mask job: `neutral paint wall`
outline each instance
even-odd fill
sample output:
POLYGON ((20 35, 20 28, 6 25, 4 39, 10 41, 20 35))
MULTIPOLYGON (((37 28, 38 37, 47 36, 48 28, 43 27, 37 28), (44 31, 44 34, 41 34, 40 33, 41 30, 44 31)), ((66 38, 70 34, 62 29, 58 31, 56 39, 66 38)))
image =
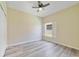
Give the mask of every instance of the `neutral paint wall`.
POLYGON ((6 47, 7 47, 7 22, 5 14, 6 10, 2 10, 6 8, 4 6, 5 2, 0 2, 0 57, 4 56, 6 47), (2 7, 2 5, 3 5, 3 6, 2 7), (4 13, 4 11, 5 11, 5 12, 4 13))
POLYGON ((63 10, 56 13, 43 18, 43 26, 44 28, 44 24, 50 22, 56 21, 56 25, 57 31, 56 29, 57 34, 56 32, 57 36, 56 34, 56 39, 52 39, 51 37, 45 37, 44 34, 44 30, 43 33, 43 38, 45 38, 45 40, 52 42, 58 43, 66 46, 74 48, 79 49, 79 4, 76 5, 71 7, 63 10), (47 40, 47 38, 48 38, 48 39, 47 40))
POLYGON ((10 46, 16 44, 18 44, 24 42, 29 42, 34 41, 41 40, 41 18, 37 17, 27 13, 25 13, 21 11, 8 7, 7 10, 7 18, 8 22, 7 20, 8 24, 8 45, 10 46))

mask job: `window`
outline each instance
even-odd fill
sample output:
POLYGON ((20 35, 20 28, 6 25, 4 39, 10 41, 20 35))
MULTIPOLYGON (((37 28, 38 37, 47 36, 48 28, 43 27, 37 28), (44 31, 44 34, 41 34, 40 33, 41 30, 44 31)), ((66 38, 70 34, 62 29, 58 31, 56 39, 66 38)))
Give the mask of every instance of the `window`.
POLYGON ((52 24, 48 24, 46 29, 48 30, 52 30, 52 24))
POLYGON ((52 23, 46 23, 45 26, 45 30, 52 30, 52 23))
POLYGON ((54 21, 55 22, 45 23, 45 36, 56 38, 56 22, 54 21))

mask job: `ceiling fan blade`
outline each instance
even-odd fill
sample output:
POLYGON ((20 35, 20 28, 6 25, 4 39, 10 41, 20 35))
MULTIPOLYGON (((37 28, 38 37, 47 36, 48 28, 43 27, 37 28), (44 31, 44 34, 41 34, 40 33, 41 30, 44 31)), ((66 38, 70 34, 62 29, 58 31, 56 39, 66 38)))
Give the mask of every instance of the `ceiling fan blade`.
POLYGON ((38 1, 38 5, 42 4, 41 3, 41 1, 38 1))
POLYGON ((40 8, 38 7, 31 7, 34 8, 40 8))
MULTIPOLYGON (((42 1, 38 1, 38 6, 31 7, 34 8, 42 8, 47 6, 51 4, 50 3, 44 4, 40 2, 42 1)), ((39 12, 39 10, 36 11, 39 12)))
POLYGON ((51 4, 48 4, 50 3, 43 5, 43 7, 45 7, 51 4))

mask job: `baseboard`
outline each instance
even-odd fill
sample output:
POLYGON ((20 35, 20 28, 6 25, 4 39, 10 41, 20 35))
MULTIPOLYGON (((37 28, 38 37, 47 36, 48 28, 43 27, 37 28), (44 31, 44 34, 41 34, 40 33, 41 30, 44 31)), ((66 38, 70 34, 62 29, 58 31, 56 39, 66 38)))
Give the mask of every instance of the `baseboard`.
POLYGON ((21 42, 9 45, 7 46, 10 47, 22 44, 34 42, 39 41, 41 40, 36 40, 34 41, 29 41, 21 42))
POLYGON ((72 45, 68 45, 62 42, 58 42, 49 38, 44 40, 45 41, 46 41, 57 44, 61 45, 74 49, 79 50, 79 48, 71 46, 72 45), (48 39, 49 39, 49 40, 48 41, 48 39))

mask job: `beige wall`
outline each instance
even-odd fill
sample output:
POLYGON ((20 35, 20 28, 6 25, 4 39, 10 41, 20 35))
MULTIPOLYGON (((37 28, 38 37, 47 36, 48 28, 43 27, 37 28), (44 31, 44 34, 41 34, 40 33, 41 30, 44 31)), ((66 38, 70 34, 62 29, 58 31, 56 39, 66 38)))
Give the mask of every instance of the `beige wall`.
POLYGON ((8 22, 7 20, 8 24, 8 44, 9 46, 20 43, 24 42, 35 41, 42 39, 41 38, 41 18, 31 15, 27 13, 22 12, 18 10, 8 7, 7 10, 7 18, 8 22))
MULTIPOLYGON (((44 40, 47 40, 51 42, 55 42, 60 44, 74 48, 79 49, 79 4, 76 5, 71 7, 58 12, 49 16, 43 18, 43 27, 45 23, 50 22, 56 21, 56 25, 57 29, 56 31, 57 33, 56 37, 57 35, 56 39, 51 39, 53 38, 49 39, 48 39, 45 37, 43 37, 47 39, 44 40)), ((42 33, 44 34, 44 32, 42 33)), ((43 36, 44 36, 45 35, 43 35, 43 36)))

